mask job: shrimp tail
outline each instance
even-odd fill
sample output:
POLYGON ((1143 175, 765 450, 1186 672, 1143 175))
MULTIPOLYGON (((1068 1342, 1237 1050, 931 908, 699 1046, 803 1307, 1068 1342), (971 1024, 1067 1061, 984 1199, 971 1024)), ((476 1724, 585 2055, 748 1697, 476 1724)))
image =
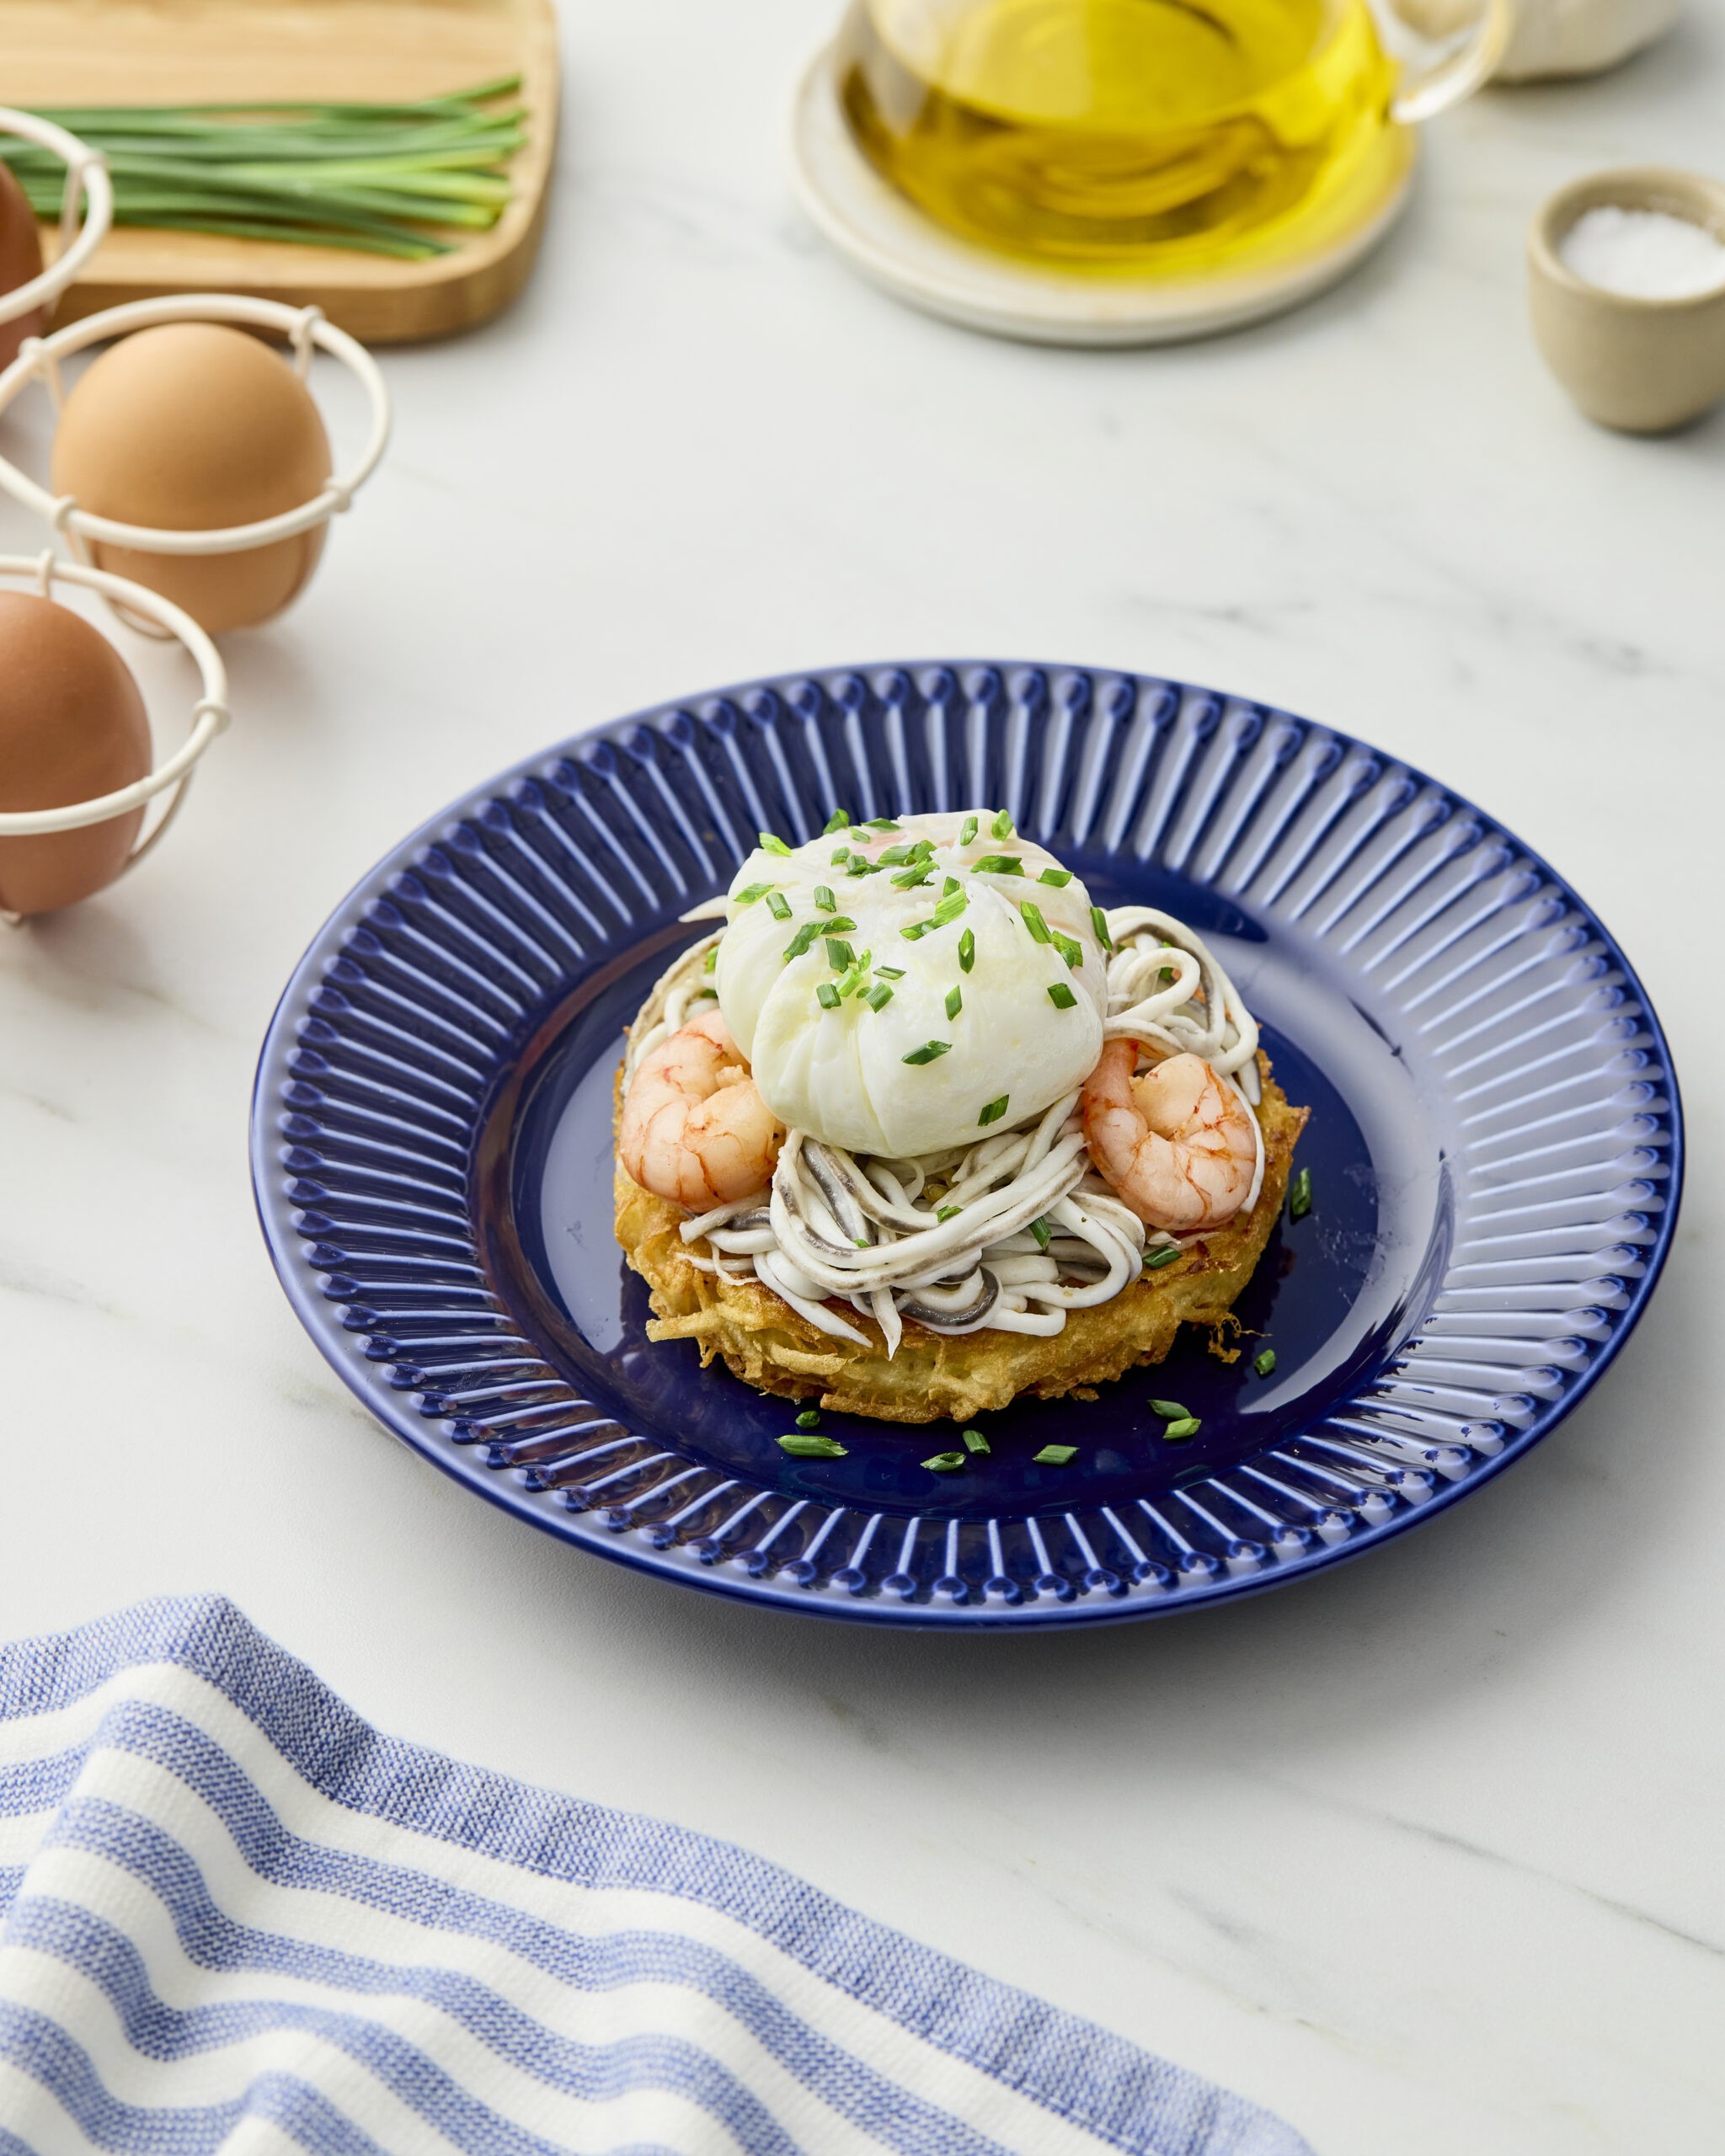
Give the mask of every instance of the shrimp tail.
POLYGON ((618 1133, 618 1154, 628 1175, 644 1187, 694 1213, 738 1201, 765 1189, 771 1181, 784 1130, 766 1106, 720 1012, 713 1008, 687 1023, 642 1059, 626 1092, 618 1133))
POLYGON ((1225 1083, 1206 1061, 1188 1051, 1167 1055, 1143 1076, 1135 1073, 1141 1045, 1133 1039, 1108 1042, 1080 1096, 1085 1134, 1093 1165, 1146 1226, 1176 1235, 1219 1229, 1244 1208, 1256 1179, 1258 1139, 1252 1113, 1235 1088, 1225 1083))

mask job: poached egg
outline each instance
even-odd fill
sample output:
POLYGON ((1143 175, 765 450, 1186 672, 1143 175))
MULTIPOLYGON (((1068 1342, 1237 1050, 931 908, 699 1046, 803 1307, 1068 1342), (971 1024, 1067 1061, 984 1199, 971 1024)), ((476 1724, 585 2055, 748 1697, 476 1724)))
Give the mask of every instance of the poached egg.
POLYGON ((721 1011, 768 1107, 786 1124, 848 1151, 904 1159, 966 1144, 1039 1114, 1087 1078, 1101 1054, 1106 994, 1105 928, 1082 882, 1043 848, 1017 835, 1006 815, 980 810, 916 815, 836 830, 795 848, 766 833, 732 880, 713 980, 721 1011))

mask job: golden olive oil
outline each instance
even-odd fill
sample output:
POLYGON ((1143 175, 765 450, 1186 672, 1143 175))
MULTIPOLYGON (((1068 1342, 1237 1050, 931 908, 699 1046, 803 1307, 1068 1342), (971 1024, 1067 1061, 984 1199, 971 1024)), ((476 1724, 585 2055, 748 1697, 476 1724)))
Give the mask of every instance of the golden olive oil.
POLYGON ((1194 275, 1296 253, 1382 185, 1384 169, 1407 155, 1388 115, 1396 72, 1377 38, 1367 0, 855 0, 839 36, 839 82, 852 129, 875 168, 942 225, 981 243, 1068 269, 1194 275))

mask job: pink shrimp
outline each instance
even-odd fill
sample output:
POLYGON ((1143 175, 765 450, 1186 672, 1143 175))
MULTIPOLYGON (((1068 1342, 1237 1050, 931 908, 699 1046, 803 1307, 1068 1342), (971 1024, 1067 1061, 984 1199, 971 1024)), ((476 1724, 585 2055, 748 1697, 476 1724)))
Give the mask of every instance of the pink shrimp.
POLYGON ((783 1129, 766 1107, 718 1009, 713 1005, 660 1043, 638 1065, 626 1093, 618 1134, 618 1152, 627 1172, 642 1187, 693 1212, 702 1212, 765 1190, 771 1182, 783 1129))
POLYGON ((1084 1132, 1092 1162, 1107 1182, 1148 1226, 1177 1235, 1219 1228, 1234 1217, 1246 1203, 1256 1172, 1257 1139, 1252 1115, 1239 1096, 1200 1057, 1186 1052, 1171 1054, 1143 1075, 1134 1075, 1140 1045, 1130 1039, 1108 1042, 1081 1095, 1084 1132))

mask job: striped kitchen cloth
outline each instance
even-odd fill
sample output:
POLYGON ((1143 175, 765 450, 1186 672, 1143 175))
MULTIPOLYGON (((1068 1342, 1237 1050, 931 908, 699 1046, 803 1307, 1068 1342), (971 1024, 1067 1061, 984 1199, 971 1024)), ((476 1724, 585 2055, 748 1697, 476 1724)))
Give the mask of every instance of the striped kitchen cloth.
POLYGON ((917 1945, 733 1845, 521 1784, 377 1733, 221 1597, 152 1602, 76 1630, 0 1647, 0 2156, 100 2151, 335 2156, 541 2156, 572 2150, 613 2156, 841 2156, 888 2149, 910 2156, 1091 2156, 1103 2149, 1178 2156, 1300 2156, 1306 2144, 1272 2116, 1097 2027, 917 1945))

